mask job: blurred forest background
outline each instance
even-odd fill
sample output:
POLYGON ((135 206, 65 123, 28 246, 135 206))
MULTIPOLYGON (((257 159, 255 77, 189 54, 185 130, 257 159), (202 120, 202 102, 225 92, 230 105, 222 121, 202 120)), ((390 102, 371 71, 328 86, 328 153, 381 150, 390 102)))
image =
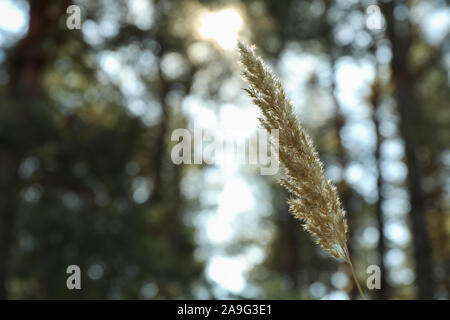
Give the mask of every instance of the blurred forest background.
POLYGON ((378 264, 382 272, 381 290, 364 290, 371 299, 449 299, 450 290, 450 40, 450 15, 449 0, 400 0, 396 1, 354 0, 234 0, 230 1, 166 0, 94 1, 0 0, 0 298, 132 299, 191 298, 358 299, 348 268, 324 255, 286 210, 287 193, 276 184, 276 176, 259 176, 259 170, 245 165, 178 166, 171 162, 171 132, 176 128, 192 128, 195 123, 221 134, 228 130, 244 140, 257 128, 256 111, 244 93, 235 46, 237 38, 257 45, 258 51, 280 75, 302 121, 315 140, 328 176, 336 183, 350 222, 350 249, 360 279, 365 285, 367 265, 378 264), (78 264, 82 271, 82 291, 66 289, 66 266, 78 264), (69 30, 66 25, 68 5, 81 6, 81 30, 69 30))

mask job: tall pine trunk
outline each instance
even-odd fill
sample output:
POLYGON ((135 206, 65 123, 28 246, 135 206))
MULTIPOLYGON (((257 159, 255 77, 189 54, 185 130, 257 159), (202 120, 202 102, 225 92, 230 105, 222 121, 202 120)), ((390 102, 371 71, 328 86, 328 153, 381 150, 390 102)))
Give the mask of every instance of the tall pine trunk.
MULTIPOLYGON (((28 32, 23 39, 18 42, 8 56, 6 64, 9 76, 8 88, 10 93, 7 100, 28 104, 34 103, 44 96, 41 85, 41 78, 46 59, 43 43, 57 27, 60 19, 65 13, 70 1, 63 1, 56 3, 44 0, 29 1, 30 8, 28 32)), ((7 288, 11 251, 14 242, 13 231, 18 212, 18 198, 19 188, 18 169, 25 150, 22 150, 22 146, 5 143, 0 148, 0 300, 8 297, 7 288)), ((19 108, 9 113, 16 118, 20 118, 20 123, 27 127, 26 121, 30 121, 26 111, 19 108)), ((12 108, 6 104, 5 108, 12 108)))
POLYGON ((382 136, 380 132, 380 120, 378 117, 377 112, 380 102, 380 85, 378 75, 378 63, 377 65, 376 78, 372 88, 370 100, 373 110, 373 121, 376 133, 376 138, 375 157, 377 172, 377 185, 378 197, 375 206, 375 212, 379 233, 379 238, 377 246, 377 251, 379 258, 379 265, 381 273, 381 289, 376 291, 376 298, 382 300, 389 299, 390 288, 387 281, 387 272, 385 264, 386 244, 386 239, 384 233, 384 221, 382 205, 384 199, 382 193, 383 181, 381 169, 381 151, 382 136))
POLYGON ((16 155, 10 150, 2 148, 0 151, 0 299, 7 299, 7 292, 6 283, 8 276, 8 269, 10 253, 13 239, 12 238, 12 231, 16 214, 18 181, 17 177, 18 159, 16 155))
MULTIPOLYGON (((399 2, 389 1, 391 2, 379 2, 386 21, 386 32, 392 47, 391 72, 391 79, 395 88, 395 97, 400 118, 400 133, 405 143, 406 161, 408 172, 408 187, 411 204, 410 214, 411 218, 418 293, 418 299, 433 299, 433 288, 432 265, 428 234, 425 216, 426 212, 424 192, 421 185, 422 179, 421 170, 417 155, 418 138, 417 140, 419 116, 419 104, 415 96, 415 79, 408 64, 409 53, 412 40, 411 27, 407 21, 396 21, 394 14, 395 7, 399 2)), ((405 4, 403 0, 401 4, 405 4)))

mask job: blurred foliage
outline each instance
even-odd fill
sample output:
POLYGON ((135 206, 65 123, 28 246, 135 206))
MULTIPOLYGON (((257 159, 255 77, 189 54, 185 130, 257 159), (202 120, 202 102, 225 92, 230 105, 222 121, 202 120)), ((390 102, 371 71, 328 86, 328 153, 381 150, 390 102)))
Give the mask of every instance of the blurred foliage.
MULTIPOLYGON (((185 216, 195 203, 186 201, 180 190, 183 169, 171 163, 166 145, 168 126, 183 120, 176 115, 163 115, 150 126, 138 116, 130 113, 125 96, 117 84, 109 81, 98 70, 95 56, 103 50, 118 50, 125 45, 146 43, 152 45, 155 56, 181 44, 179 39, 167 40, 168 30, 163 27, 154 35, 147 34, 135 26, 123 24, 114 39, 106 39, 103 48, 94 46, 84 41, 81 32, 47 26, 41 31, 37 25, 50 17, 63 23, 65 17, 60 10, 64 3, 49 3, 45 1, 34 1, 29 3, 32 12, 29 32, 16 45, 8 49, 9 54, 2 67, 10 73, 10 82, 2 87, 2 107, 0 111, 0 137, 3 157, 12 157, 17 165, 18 177, 10 187, 15 189, 15 202, 13 242, 9 259, 8 298, 168 298, 193 297, 194 283, 202 283, 203 263, 192 255, 195 249, 193 227, 187 226, 185 216), (70 291, 65 288, 66 267, 72 264, 80 265, 82 272, 82 292, 70 291), (26 52, 34 44, 36 36, 43 45, 33 56, 26 52), (33 88, 21 85, 27 81, 37 85, 33 88)), ((172 81, 152 76, 150 71, 142 71, 148 92, 156 103, 163 105, 172 91, 172 81)), ((108 9, 108 4, 85 4, 89 9, 89 15, 98 15, 108 9)), ((178 91, 184 85, 182 79, 176 83, 178 91)), ((161 24, 168 23, 163 18, 161 24)))
MULTIPOLYGON (((30 15, 29 29, 20 37, 2 41, 0 61, 0 298, 180 298, 213 297, 212 284, 205 278, 205 262, 198 257, 193 216, 205 209, 198 198, 184 195, 183 180, 187 172, 205 169, 174 166, 170 160, 170 133, 173 128, 186 127, 189 122, 182 107, 183 100, 194 95, 219 103, 233 100, 223 87, 227 80, 236 76, 235 61, 211 43, 199 40, 195 28, 200 9, 215 9, 232 6, 239 10, 246 23, 241 37, 256 44, 261 53, 277 68, 285 53, 309 54, 324 61, 328 76, 315 72, 309 81, 302 113, 312 115, 320 102, 331 102, 333 114, 315 123, 304 123, 313 136, 327 168, 334 167, 343 172, 352 164, 376 167, 383 162, 381 141, 372 154, 361 154, 345 145, 342 132, 350 118, 343 112, 336 95, 335 75, 339 58, 366 59, 380 67, 364 103, 371 108, 369 123, 379 122, 394 126, 392 140, 409 141, 399 130, 402 119, 397 108, 392 106, 398 83, 387 80, 393 75, 392 57, 385 64, 377 62, 381 49, 396 54, 385 33, 366 30, 364 9, 377 1, 271 0, 159 0, 149 1, 151 14, 143 20, 132 14, 131 1, 73 1, 83 8, 83 30, 67 31, 65 9, 72 1, 31 0, 17 2, 30 15), (82 271, 82 292, 66 290, 66 266, 78 264, 82 271)), ((450 97, 448 69, 448 34, 438 45, 427 42, 419 25, 414 21, 405 34, 410 42, 406 67, 412 72, 410 84, 418 105, 414 139, 422 189, 432 258, 427 264, 431 265, 435 297, 448 298, 450 287, 450 233, 449 195, 450 97)), ((315 299, 342 290, 355 299, 354 286, 348 279, 349 270, 324 255, 313 245, 313 241, 289 215, 285 201, 288 196, 272 179, 259 179, 258 186, 268 187, 272 206, 259 227, 272 231, 269 239, 245 237, 231 246, 234 255, 255 244, 264 250, 264 260, 248 274, 248 285, 257 291, 242 292, 242 297, 315 299)), ((351 233, 350 246, 360 279, 366 279, 366 265, 384 263, 389 250, 399 250, 407 256, 401 267, 413 271, 418 263, 411 240, 401 248, 386 238, 386 247, 361 245, 363 235, 370 228, 378 230, 379 237, 387 238, 382 223, 390 212, 382 212, 383 202, 390 194, 409 192, 407 182, 392 184, 380 172, 376 192, 369 198, 342 174, 337 183, 343 203, 349 214, 351 233)), ((387 267, 385 276, 389 290, 369 293, 370 297, 406 299, 417 298, 417 273, 406 285, 392 281, 396 268, 387 267)), ((397 1, 397 21, 400 25, 404 6, 427 5, 424 1, 397 1)), ((404 219, 413 237, 417 236, 409 219, 404 219)), ((446 1, 435 1, 436 8, 446 9, 446 1)), ((190 189, 202 189, 204 181, 197 181, 190 189)), ((406 207, 415 208, 417 202, 411 198, 406 207)))

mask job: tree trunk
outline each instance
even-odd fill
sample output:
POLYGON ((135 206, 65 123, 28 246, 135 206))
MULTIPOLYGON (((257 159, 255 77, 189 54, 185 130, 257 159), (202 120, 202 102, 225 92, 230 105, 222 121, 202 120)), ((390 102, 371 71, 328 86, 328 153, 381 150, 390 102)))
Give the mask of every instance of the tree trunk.
MULTIPOLYGON (((13 102, 18 101, 29 104, 34 102, 43 95, 41 84, 42 71, 46 61, 46 55, 42 45, 49 36, 49 32, 54 30, 65 11, 70 1, 66 1, 55 4, 45 0, 34 0, 29 2, 30 8, 29 27, 27 35, 21 40, 17 44, 10 53, 6 63, 10 80, 8 86, 10 93, 8 99, 13 102), (49 10, 50 7, 57 10, 49 10)), ((0 150, 0 299, 7 299, 7 289, 8 269, 13 238, 14 223, 17 218, 19 183, 17 172, 21 159, 21 155, 25 152, 20 145, 3 145, 0 150)), ((20 109, 14 110, 14 114, 26 113, 26 111, 20 109)), ((19 115, 27 121, 27 115, 19 115)), ((28 128, 21 127, 20 131, 28 128)))
MULTIPOLYGON (((288 287, 289 295, 294 297, 298 297, 301 283, 299 276, 301 269, 301 263, 300 256, 301 252, 299 236, 299 225, 292 220, 292 216, 286 203, 283 203, 279 209, 275 216, 275 220, 280 233, 278 240, 281 243, 281 247, 285 248, 285 252, 283 254, 280 265, 282 273, 286 275, 290 282, 288 287)), ((282 190, 282 195, 286 197, 288 196, 284 190, 282 190)), ((275 255, 279 258, 279 254, 275 255)))
MULTIPOLYGON (((299 294, 300 283, 299 279, 300 261, 300 248, 298 234, 298 225, 289 220, 288 221, 289 223, 285 224, 285 228, 288 252, 286 253, 289 257, 287 268, 287 272, 292 284, 291 288, 291 292, 295 295, 299 294)), ((283 214, 291 218, 290 214, 287 207, 286 207, 283 214)))
POLYGON ((161 49, 158 55, 159 60, 158 64, 159 86, 159 99, 161 106, 161 119, 158 125, 158 131, 156 139, 155 150, 153 154, 153 159, 152 163, 154 171, 154 184, 153 193, 148 202, 155 203, 159 203, 162 199, 163 189, 163 175, 164 161, 166 161, 166 155, 167 149, 166 142, 169 126, 169 120, 170 116, 169 111, 169 107, 167 102, 167 98, 170 89, 169 87, 170 83, 166 81, 163 74, 161 61, 166 49, 163 40, 159 41, 161 49))
POLYGON ((8 270, 9 260, 12 243, 12 231, 14 224, 14 219, 16 214, 17 198, 17 180, 18 159, 8 150, 1 150, 0 153, 0 299, 7 299, 7 292, 6 283, 8 276, 8 270))
POLYGON ((406 161, 408 169, 408 188, 410 196, 411 206, 411 210, 410 214, 411 218, 414 249, 414 254, 416 266, 416 274, 419 299, 433 299, 433 288, 432 265, 427 227, 425 219, 426 211, 424 193, 421 184, 422 178, 417 156, 417 129, 419 113, 419 105, 415 96, 414 83, 414 78, 409 70, 408 61, 409 50, 411 43, 411 27, 408 22, 395 21, 394 12, 395 6, 398 2, 391 1, 389 2, 379 2, 386 21, 386 32, 392 47, 392 56, 391 63, 392 81, 395 86, 395 96, 400 119, 400 133, 405 143, 406 161))
MULTIPOLYGON (((375 157, 377 172, 377 184, 378 198, 375 204, 375 211, 379 233, 379 238, 377 246, 377 250, 379 258, 379 265, 381 273, 381 289, 376 291, 376 297, 380 300, 385 300, 389 298, 389 294, 390 288, 387 282, 386 277, 385 257, 386 251, 386 240, 384 234, 384 220, 382 208, 383 198, 382 191, 383 181, 380 164, 381 160, 380 147, 381 149, 382 137, 380 131, 380 123, 377 114, 380 98, 380 85, 378 79, 378 71, 377 69, 375 82, 372 88, 372 94, 370 99, 373 109, 373 118, 376 134, 376 142, 375 157)), ((376 68, 378 68, 377 64, 376 68)))

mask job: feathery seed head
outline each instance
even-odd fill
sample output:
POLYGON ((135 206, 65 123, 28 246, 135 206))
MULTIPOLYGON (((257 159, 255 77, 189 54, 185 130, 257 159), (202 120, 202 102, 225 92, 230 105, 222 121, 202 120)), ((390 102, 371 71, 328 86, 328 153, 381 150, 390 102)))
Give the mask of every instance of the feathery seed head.
POLYGON ((280 182, 294 197, 288 201, 290 211, 294 217, 303 221, 303 227, 315 237, 317 243, 334 258, 341 258, 350 263, 347 246, 347 225, 345 212, 342 208, 334 185, 323 175, 323 167, 312 141, 300 124, 294 113, 292 105, 285 92, 280 80, 266 65, 263 60, 255 55, 254 47, 248 47, 239 41, 238 47, 241 56, 240 60, 244 69, 242 75, 249 85, 245 90, 252 99, 254 103, 261 110, 260 123, 269 133, 273 129, 279 129, 279 142, 278 146, 279 160, 285 170, 285 176, 280 182))

